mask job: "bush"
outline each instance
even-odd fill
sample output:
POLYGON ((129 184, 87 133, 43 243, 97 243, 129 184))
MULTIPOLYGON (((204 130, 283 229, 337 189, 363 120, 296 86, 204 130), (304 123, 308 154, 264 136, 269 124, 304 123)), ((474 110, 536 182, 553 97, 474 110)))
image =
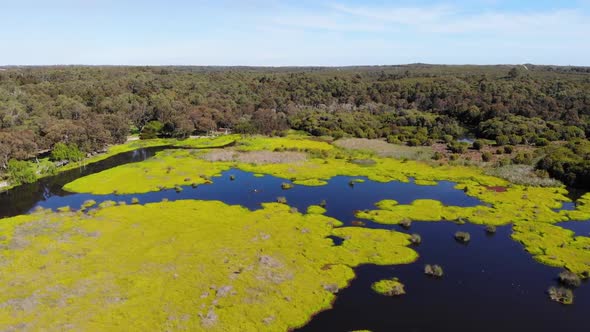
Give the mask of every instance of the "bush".
POLYGON ((281 188, 284 190, 288 190, 293 188, 293 184, 285 182, 281 184, 281 188))
POLYGON ((421 237, 419 234, 412 234, 410 238, 410 242, 415 245, 417 245, 421 243, 422 242, 421 237))
POLYGON ((576 274, 570 271, 565 271, 561 272, 558 277, 560 282, 565 285, 571 287, 578 287, 581 285, 581 281, 580 277, 576 274))
POLYGON ((484 162, 488 162, 492 160, 493 156, 490 152, 484 152, 482 155, 482 159, 484 162))
POLYGON ((412 221, 408 219, 403 219, 405 220, 400 221, 400 223, 399 223, 402 227, 407 229, 411 227, 412 221))
POLYGON ((72 144, 67 145, 63 143, 56 143, 51 152, 50 159, 53 161, 69 161, 74 162, 82 160, 84 157, 84 153, 80 151, 76 145, 72 144))
POLYGON ((444 272, 441 266, 434 264, 436 265, 432 265, 429 264, 425 265, 424 272, 425 274, 433 277, 440 278, 444 275, 444 272))
POLYGON ((144 140, 145 139, 153 139, 158 138, 161 134, 164 128, 164 124, 162 122, 158 121, 150 121, 145 125, 141 131, 140 135, 140 139, 144 140))
POLYGON ((496 137, 496 144, 499 146, 503 146, 508 144, 509 142, 509 138, 507 136, 503 135, 500 135, 496 137))
POLYGON ((286 197, 282 196, 278 197, 277 197, 276 201, 278 202, 276 203, 287 204, 287 201, 286 197))
POLYGON ((470 240, 470 234, 467 232, 457 231, 454 236, 457 241, 463 243, 468 243, 470 240))
POLYGON ((543 138, 537 138, 535 142, 535 145, 537 146, 544 147, 542 146, 546 146, 550 143, 549 142, 547 139, 543 138))
POLYGON ((548 293, 551 300, 564 304, 572 304, 574 296, 573 297, 573 292, 569 289, 561 287, 554 287, 554 286, 549 288, 548 293))
POLYGON ((477 150, 480 150, 486 145, 482 142, 484 141, 479 140, 475 140, 473 143, 473 148, 477 150))
POLYGON ((439 160, 443 158, 443 154, 437 151, 437 152, 434 153, 432 159, 435 160, 439 160))
POLYGON ((512 154, 514 150, 514 147, 509 145, 505 146, 504 147, 504 153, 507 154, 512 154))
POLYGON ((486 233, 491 234, 497 233, 496 232, 496 226, 492 225, 486 225, 485 229, 486 233))
POLYGON ((447 145, 448 149, 453 153, 457 153, 461 154, 466 152, 468 149, 469 144, 468 143, 460 142, 454 142, 447 145))
POLYGON ((407 144, 408 146, 412 146, 413 147, 422 145, 421 141, 415 138, 411 138, 413 139, 408 140, 407 144))
POLYGON ((454 137, 451 135, 444 135, 443 138, 444 142, 448 144, 453 142, 454 141, 454 137))
POLYGON ((37 178, 34 165, 30 162, 26 161, 22 161, 11 159, 8 163, 7 167, 8 179, 11 184, 19 185, 19 184, 36 182, 37 178))
POLYGON ((528 165, 532 164, 533 160, 533 156, 530 153, 526 152, 519 152, 512 160, 513 163, 516 164, 521 164, 528 165))

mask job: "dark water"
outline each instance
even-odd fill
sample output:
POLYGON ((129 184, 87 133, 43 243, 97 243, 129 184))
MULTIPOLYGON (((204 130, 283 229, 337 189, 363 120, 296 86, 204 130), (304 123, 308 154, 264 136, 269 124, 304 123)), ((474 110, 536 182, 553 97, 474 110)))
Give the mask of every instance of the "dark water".
MULTIPOLYGON (((575 291, 575 303, 571 306, 565 306, 549 301, 545 292, 549 286, 557 284, 556 277, 560 270, 537 263, 523 250, 522 246, 510 239, 511 226, 499 227, 495 235, 487 235, 481 225, 459 225, 448 222, 414 222, 408 230, 395 226, 381 225, 366 221, 366 227, 390 229, 422 235, 422 244, 414 248, 421 254, 419 260, 413 264, 381 267, 368 265, 357 268, 357 277, 348 288, 340 291, 332 309, 318 314, 300 331, 348 331, 358 329, 369 329, 373 331, 590 331, 590 287, 587 282, 575 291), (382 278, 398 277, 406 286, 407 294, 396 299, 375 294, 370 288, 370 284, 382 278), (432 279, 423 274, 423 264, 441 264, 446 275, 441 279, 432 279), (471 233, 471 242, 465 245, 456 242, 452 236, 458 229, 471 233)), ((133 197, 138 197, 141 203, 158 202, 165 198, 170 200, 187 199, 220 200, 229 204, 239 204, 252 209, 260 209, 260 203, 275 201, 278 196, 285 196, 289 204, 304 212, 309 205, 327 201, 327 215, 334 217, 349 225, 355 220, 354 211, 373 208, 375 203, 383 199, 394 199, 404 205, 416 199, 427 198, 441 200, 445 205, 470 206, 481 204, 477 199, 467 196, 461 191, 453 189, 454 183, 442 182, 435 186, 418 186, 411 183, 377 183, 369 181, 349 186, 350 177, 334 177, 326 186, 314 187, 297 186, 289 190, 282 190, 281 185, 285 180, 267 176, 260 178, 238 170, 230 170, 213 179, 214 183, 193 188, 185 186, 180 194, 172 190, 136 195, 105 195, 71 194, 60 189, 62 185, 80 176, 103 170, 124 163, 144 160, 163 148, 153 148, 119 155, 83 169, 73 171, 29 185, 19 187, 0 195, 0 217, 25 213, 37 206, 53 208, 64 206, 79 207, 85 200, 93 199, 98 202, 109 200, 130 202, 133 197), (236 180, 230 181, 230 175, 234 175, 236 180)), ((590 221, 560 223, 559 225, 573 230, 579 235, 590 236, 590 221)), ((334 237, 335 244, 340 244, 342 239, 334 237)))

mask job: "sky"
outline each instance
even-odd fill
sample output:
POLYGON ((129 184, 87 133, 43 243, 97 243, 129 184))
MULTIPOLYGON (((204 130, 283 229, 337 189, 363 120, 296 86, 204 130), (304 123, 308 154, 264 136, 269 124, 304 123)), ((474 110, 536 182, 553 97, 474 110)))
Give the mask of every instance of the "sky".
POLYGON ((46 65, 69 64, 106 65, 206 65, 295 66, 391 65, 412 63, 461 64, 515 64, 524 63, 566 65, 590 65, 590 0, 555 1, 537 0, 406 1, 346 0, 287 1, 269 0, 218 1, 180 0, 0 0, 0 65, 46 65))

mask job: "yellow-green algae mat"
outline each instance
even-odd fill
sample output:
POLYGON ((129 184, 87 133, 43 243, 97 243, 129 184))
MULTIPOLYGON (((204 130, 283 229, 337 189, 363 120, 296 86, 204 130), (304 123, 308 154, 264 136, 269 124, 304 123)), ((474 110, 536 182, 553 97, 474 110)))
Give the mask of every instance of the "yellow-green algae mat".
MULTIPOLYGON (((410 243, 408 235, 391 231, 344 227, 336 220, 317 213, 302 214, 291 211, 288 206, 275 203, 264 204, 262 209, 254 211, 238 206, 230 206, 217 201, 178 201, 138 205, 114 206, 95 209, 86 214, 79 212, 41 212, 0 220, 0 330, 22 329, 33 330, 96 330, 143 331, 147 330, 280 331, 304 325, 315 313, 330 307, 337 289, 345 287, 354 276, 353 267, 363 264, 387 265, 409 263, 417 259, 417 253, 406 247, 410 243), (328 237, 332 235, 345 238, 342 245, 336 247, 328 237)), ((323 211, 313 207, 310 211, 323 211)))

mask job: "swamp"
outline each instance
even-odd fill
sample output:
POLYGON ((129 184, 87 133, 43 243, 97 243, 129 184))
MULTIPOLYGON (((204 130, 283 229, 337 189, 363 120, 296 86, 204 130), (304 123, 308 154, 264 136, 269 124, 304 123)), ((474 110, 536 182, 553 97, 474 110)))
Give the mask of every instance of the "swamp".
POLYGON ((160 139, 128 144, 32 183, 15 187, 0 194, 0 330, 94 330, 315 331, 392 330, 437 331, 557 330, 586 331, 590 300, 590 194, 570 192, 565 186, 527 186, 489 175, 478 167, 441 164, 434 161, 399 159, 309 136, 293 134, 281 137, 229 135, 216 138, 195 138, 182 141, 160 139))

